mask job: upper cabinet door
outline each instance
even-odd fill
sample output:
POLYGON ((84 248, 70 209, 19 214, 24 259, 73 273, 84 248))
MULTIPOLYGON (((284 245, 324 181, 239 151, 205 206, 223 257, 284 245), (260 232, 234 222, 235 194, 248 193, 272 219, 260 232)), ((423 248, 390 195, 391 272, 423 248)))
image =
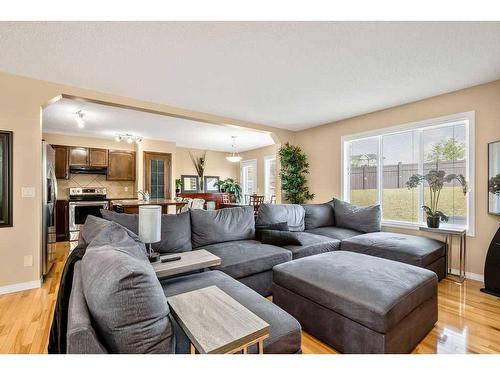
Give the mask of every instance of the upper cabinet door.
POLYGON ((136 163, 135 156, 135 151, 112 150, 108 150, 108 161, 107 180, 124 181, 135 181, 135 167, 136 163))
POLYGON ((72 166, 88 166, 89 164, 89 149, 85 147, 76 147, 72 146, 70 147, 69 158, 69 165, 72 166))
POLYGON ((51 145, 55 151, 55 174, 57 179, 69 179, 69 146, 51 145))
POLYGON ((90 152, 89 161, 90 159, 90 166, 97 167, 107 167, 108 165, 108 150, 106 149, 101 149, 91 148, 89 152, 90 152))

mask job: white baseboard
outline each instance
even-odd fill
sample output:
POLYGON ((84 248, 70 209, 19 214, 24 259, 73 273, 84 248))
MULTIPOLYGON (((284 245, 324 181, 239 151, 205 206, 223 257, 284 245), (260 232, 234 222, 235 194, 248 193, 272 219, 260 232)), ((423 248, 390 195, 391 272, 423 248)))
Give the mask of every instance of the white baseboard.
MULTIPOLYGON (((466 278, 469 279, 481 282, 484 282, 484 275, 480 274, 473 273, 469 272, 466 272, 466 278)), ((459 274, 459 270, 457 269, 453 269, 453 268, 451 269, 452 273, 457 275, 459 274)))
POLYGON ((42 280, 33 280, 35 281, 31 281, 22 283, 0 286, 0 295, 17 292, 25 290, 37 288, 41 287, 42 282, 40 281, 42 280))

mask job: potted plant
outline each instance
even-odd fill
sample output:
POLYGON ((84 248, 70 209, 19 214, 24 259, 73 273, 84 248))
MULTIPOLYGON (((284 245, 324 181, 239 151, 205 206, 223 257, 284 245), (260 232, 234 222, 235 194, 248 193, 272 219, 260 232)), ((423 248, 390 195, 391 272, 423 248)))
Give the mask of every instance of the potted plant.
POLYGON ((284 199, 289 202, 295 204, 302 204, 307 200, 311 200, 314 198, 314 194, 310 193, 307 183, 306 175, 309 173, 308 169, 309 165, 306 154, 302 151, 300 147, 291 145, 288 142, 279 149, 280 165, 281 165, 280 174, 282 189, 284 192, 284 199))
POLYGON ((426 175, 415 174, 411 176, 406 185, 410 190, 425 182, 428 184, 430 193, 430 206, 424 205, 422 207, 426 214, 428 228, 438 228, 441 221, 446 222, 449 220, 448 216, 439 210, 439 202, 441 190, 444 186, 444 183, 448 183, 454 180, 458 181, 462 187, 462 191, 465 196, 468 190, 467 182, 462 174, 450 174, 446 175, 445 171, 441 170, 431 170, 426 175))
POLYGON ((216 182, 215 185, 219 187, 220 191, 224 193, 228 193, 230 197, 231 202, 240 202, 242 197, 242 191, 241 187, 238 182, 231 178, 227 178, 227 179, 216 182))
POLYGON ((176 195, 180 194, 182 186, 183 186, 182 180, 180 179, 176 179, 175 182, 176 191, 176 195))

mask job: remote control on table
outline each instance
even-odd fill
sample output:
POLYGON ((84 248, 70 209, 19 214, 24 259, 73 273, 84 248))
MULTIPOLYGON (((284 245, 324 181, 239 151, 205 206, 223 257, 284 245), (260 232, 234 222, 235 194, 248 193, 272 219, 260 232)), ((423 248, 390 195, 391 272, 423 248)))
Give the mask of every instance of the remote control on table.
POLYGON ((162 263, 176 261, 181 259, 181 256, 174 256, 176 257, 162 258, 161 261, 162 263))

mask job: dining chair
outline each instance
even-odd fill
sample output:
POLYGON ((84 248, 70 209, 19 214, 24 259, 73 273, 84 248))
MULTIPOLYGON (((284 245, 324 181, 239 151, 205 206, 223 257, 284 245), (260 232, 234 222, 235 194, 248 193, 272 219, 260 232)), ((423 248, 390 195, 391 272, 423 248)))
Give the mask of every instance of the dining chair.
POLYGON ((261 204, 262 205, 264 202, 264 196, 260 195, 250 195, 249 198, 249 205, 254 207, 254 212, 257 212, 261 204))

